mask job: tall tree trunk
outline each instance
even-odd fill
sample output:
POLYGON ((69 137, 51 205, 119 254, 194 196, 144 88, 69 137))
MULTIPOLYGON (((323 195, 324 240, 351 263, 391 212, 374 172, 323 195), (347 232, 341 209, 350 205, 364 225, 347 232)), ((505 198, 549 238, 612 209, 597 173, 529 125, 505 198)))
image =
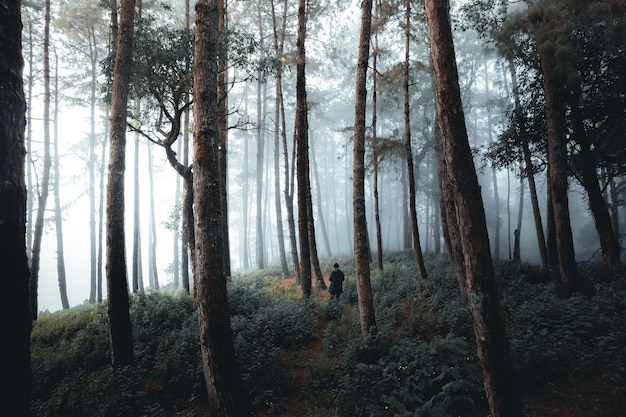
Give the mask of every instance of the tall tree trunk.
MULTIPOLYGON (((132 265, 132 289, 133 293, 144 293, 141 247, 140 198, 139 166, 139 134, 135 133, 133 175, 134 180, 133 195, 133 242, 132 265)), ((139 111, 140 101, 137 97, 135 100, 135 117, 139 119, 139 111)))
MULTIPOLYGON (((373 73, 372 74, 372 141, 373 163, 374 204, 377 250, 377 260, 378 268, 381 272, 384 266, 383 263, 383 254, 382 235, 380 218, 379 189, 378 185, 379 181, 379 147, 377 133, 377 80, 378 36, 378 29, 374 34, 374 50, 372 54, 373 73)), ((379 14, 379 2, 376 2, 375 14, 379 14)))
POLYGON ((149 272, 149 281, 150 287, 154 290, 159 290, 159 286, 157 262, 156 256, 157 242, 156 220, 154 196, 154 183, 153 178, 154 174, 153 159, 153 151, 151 146, 148 146, 148 153, 149 189, 149 208, 150 212, 149 219, 149 266, 148 264, 149 272))
MULTIPOLYGON (((285 278, 289 276, 289 270, 287 262, 284 238, 280 184, 280 136, 281 132, 280 127, 280 100, 279 96, 280 92, 280 88, 277 81, 276 88, 275 111, 275 118, 274 149, 274 199, 276 215, 277 233, 277 237, 280 261, 282 274, 285 278)), ((272 3, 272 9, 274 6, 273 1, 272 3)))
MULTIPOLYGON (((524 179, 522 175, 520 178, 520 186, 519 200, 518 211, 517 224, 516 228, 514 232, 514 239, 513 260, 520 262, 521 260, 521 235, 523 215, 524 201, 524 179)), ((520 168, 522 168, 522 164, 520 162, 520 168)), ((543 237, 543 232, 541 234, 543 237)))
POLYGON ((43 112, 43 142, 44 150, 42 179, 38 202, 37 214, 35 222, 31 262, 30 292, 31 300, 31 314, 34 321, 38 317, 38 286, 41 255, 41 250, 45 213, 49 191, 49 183, 51 163, 50 148, 50 71, 49 64, 50 0, 45 0, 45 16, 43 50, 44 89, 43 112))
POLYGON ((356 93, 354 131, 353 188, 354 247, 355 253, 356 280, 361 331, 362 336, 373 335, 377 334, 377 328, 370 277, 370 269, 369 265, 370 255, 367 227, 364 190, 365 164, 364 158, 365 150, 365 131, 367 92, 366 88, 372 13, 372 0, 364 0, 361 5, 361 21, 356 74, 356 93))
POLYGON ((445 221, 444 230, 449 253, 457 272, 460 287, 469 303, 473 319, 475 336, 483 375, 483 382, 492 417, 522 417, 521 407, 510 361, 509 347, 496 288, 484 211, 479 185, 468 140, 458 81, 448 2, 439 0, 425 0, 425 9, 433 68, 438 121, 441 133, 439 144, 439 167, 442 198, 442 216, 445 221))
POLYGON ((311 266, 309 232, 309 211, 307 206, 310 194, 309 175, 308 134, 308 114, 305 77, 305 49, 306 27, 306 0, 299 0, 298 7, 298 31, 296 47, 296 119, 295 123, 296 133, 296 158, 298 209, 298 222, 300 257, 300 267, 302 292, 305 298, 309 298, 311 294, 311 266))
POLYGON ((309 187, 307 206, 308 214, 308 230, 310 253, 311 268, 317 282, 318 288, 322 289, 326 289, 326 287, 320 265, 318 256, 316 235, 315 231, 312 198, 309 187))
MULTIPOLYGON (((182 219, 182 215, 176 222, 174 232, 174 238, 172 244, 172 248, 173 254, 172 263, 173 285, 174 289, 178 289, 180 285, 180 267, 181 263, 180 252, 180 245, 181 241, 180 237, 180 233, 182 225, 182 221, 177 221, 182 219)), ((176 176, 175 200, 177 203, 182 201, 182 194, 181 187, 182 179, 180 176, 176 176)), ((181 154, 182 148, 182 141, 178 141, 177 148, 177 154, 181 154)), ((183 114, 183 119, 186 117, 183 114)), ((184 124, 185 128, 188 125, 184 124)))
POLYGON ((98 242, 97 265, 96 297, 95 301, 99 303, 103 301, 103 293, 102 289, 103 277, 103 260, 104 218, 105 185, 104 187, 106 160, 106 146, 110 128, 109 119, 110 110, 107 106, 105 114, 105 121, 104 136, 102 140, 100 165, 99 170, 100 179, 99 184, 99 198, 98 221, 98 242))
MULTIPOLYGON (((494 215, 495 219, 494 232, 494 255, 495 259, 500 259, 500 231, 501 227, 500 208, 500 202, 496 169, 492 167, 491 171, 492 175, 493 190, 494 194, 494 215)), ((491 104, 487 103, 486 107, 487 117, 487 123, 488 143, 491 144, 493 140, 492 129, 491 104)), ((489 85, 489 71, 486 67, 485 74, 485 90, 488 95, 490 94, 489 85)))
MULTIPOLYGON (((256 157, 256 246, 256 261, 258 269, 265 269, 265 263, 264 236, 262 223, 263 219, 262 213, 263 183, 264 150, 265 140, 264 116, 262 110, 263 97, 261 91, 261 86, 264 81, 264 75, 259 71, 257 85, 257 117, 256 138, 257 142, 256 157)), ((258 5, 258 13, 259 25, 261 32, 261 39, 263 38, 261 25, 260 10, 260 5, 258 5)))
POLYGON ((57 251, 57 267, 58 281, 61 301, 63 309, 70 309, 67 293, 67 283, 66 276, 65 259, 63 243, 63 223, 60 192, 60 161, 58 145, 58 111, 59 107, 58 92, 58 81, 59 77, 58 72, 58 57, 55 53, 55 105, 53 121, 54 121, 54 133, 53 137, 54 155, 54 175, 53 194, 55 206, 55 223, 57 251))
MULTIPOLYGON (((289 268, 287 262, 286 251, 284 239, 280 185, 280 169, 281 137, 283 137, 285 162, 285 197, 287 201, 289 185, 288 154, 286 148, 286 138, 283 101, 282 92, 282 68, 277 68, 276 81, 275 116, 274 151, 274 172, 275 204, 277 228, 277 236, 280 260, 282 273, 285 278, 289 276, 289 268)), ((286 0, 283 4, 283 19, 279 36, 274 0, 271 0, 271 6, 273 29, 273 35, 274 49, 277 56, 282 57, 284 48, 285 23, 287 7, 286 0)), ((297 255, 294 262, 297 266, 297 255)), ((293 219, 293 212, 290 217, 293 219)))
POLYGON ((547 129, 549 173, 549 187, 551 192, 558 258, 559 273, 562 284, 566 293, 571 294, 575 292, 592 292, 592 287, 588 281, 579 274, 576 263, 569 211, 567 153, 565 137, 566 133, 566 123, 564 109, 559 100, 560 86, 566 84, 557 73, 554 49, 545 42, 539 42, 538 49, 543 77, 547 129))
POLYGON ((243 389, 234 349, 227 293, 227 278, 223 269, 224 262, 221 187, 225 186, 221 181, 219 161, 218 84, 217 73, 218 61, 219 13, 218 0, 199 0, 196 4, 196 20, 193 75, 194 79, 194 142, 195 150, 193 162, 194 170, 193 180, 195 215, 194 223, 195 235, 194 275, 196 282, 195 300, 197 306, 204 374, 208 393, 209 415, 219 417, 237 417, 251 415, 249 402, 243 389))
MULTIPOLYGON (((32 181, 33 175, 33 170, 31 161, 32 149, 32 127, 33 123, 32 112, 32 106, 28 105, 27 110, 26 157, 28 162, 26 168, 26 181, 28 197, 26 202, 27 206, 26 244, 27 255, 30 259, 32 255, 33 220, 34 206, 33 183, 32 181)), ((28 88, 27 103, 33 103, 34 69, 34 58, 33 37, 32 20, 28 21, 28 45, 29 49, 28 56, 29 63, 28 66, 29 70, 28 79, 28 88)), ((30 279, 30 270, 29 277, 30 279)))
MULTIPOLYGON (((286 129, 286 124, 284 104, 284 97, 282 89, 282 72, 278 72, 281 76, 277 78, 277 84, 280 85, 280 92, 279 96, 280 100, 281 124, 283 156, 285 163, 285 191, 284 191, 288 220, 290 246, 291 250, 291 255, 297 284, 301 284, 301 273, 298 252, 298 245, 295 222, 293 196, 294 198, 296 154, 296 145, 295 124, 294 131, 292 149, 291 166, 289 163, 289 156, 286 129)), ((283 19, 282 28, 286 27, 287 8, 288 6, 287 0, 283 4, 283 19)), ((284 41, 284 35, 281 39, 281 46, 284 41)))
MULTIPOLYGON (((432 179, 433 207, 434 224, 433 229, 434 253, 439 255, 441 252, 441 235, 442 225, 440 201, 441 201, 441 191, 439 185, 438 161, 436 159, 432 169, 432 179)), ((439 143, 440 139, 440 133, 435 113, 433 128, 433 135, 434 143, 439 143)))
POLYGON ((400 184, 402 188, 402 201, 401 205, 402 213, 402 247, 405 251, 411 249, 412 243, 412 231, 410 215, 410 210, 408 205, 409 201, 409 189, 407 175, 407 164, 402 164, 401 171, 400 184))
MULTIPOLYGON (((193 222, 188 221, 192 216, 191 212, 193 203, 191 181, 183 177, 182 192, 182 206, 181 233, 182 241, 180 258, 181 260, 181 282, 184 290, 189 294, 190 290, 189 263, 190 253, 190 232, 193 228, 193 222)), ((190 111, 187 105, 184 110, 183 121, 183 166, 189 166, 189 149, 190 111)), ((190 29, 190 0, 185 0, 185 25, 186 29, 190 29)), ((187 96, 184 103, 189 104, 189 99, 187 96)))
POLYGON ((548 163, 546 175, 546 182, 548 185, 546 188, 546 249, 548 269, 555 270, 558 266, 558 258, 557 243, 555 221, 553 199, 552 191, 549 185, 550 171, 550 166, 548 163))
POLYGON ((2 374, 11 378, 3 386, 0 400, 17 416, 30 416, 31 371, 30 338, 32 325, 30 311, 29 280, 30 273, 28 263, 26 241, 26 219, 27 191, 25 183, 25 145, 24 140, 26 121, 26 104, 23 85, 22 29, 20 0, 5 1, 0 9, 0 92, 0 155, 0 262, 3 272, 3 290, 7 296, 0 305, 0 314, 3 331, 3 359, 2 374))
POLYGON ((404 90, 404 116, 405 138, 405 148, 407 163, 407 173, 409 184, 409 201, 414 253, 419 275, 422 280, 427 279, 427 273, 424 262, 422 252, 419 231, 417 216, 416 197, 416 190, 410 126, 409 88, 410 38, 410 6, 411 0, 406 0, 405 43, 404 82, 403 86, 404 90))
MULTIPOLYGON (((224 48, 220 57, 218 64, 218 132, 220 140, 220 158, 219 158, 221 182, 223 186, 221 190, 222 212, 222 231, 224 246, 224 271, 227 276, 231 276, 230 245, 230 237, 228 217, 228 197, 227 193, 228 183, 228 166, 227 162, 228 146, 228 66, 228 48, 224 48)), ((227 27, 227 12, 225 0, 218 0, 219 17, 218 21, 219 29, 222 33, 227 27)))
POLYGON ((618 194, 618 188, 615 183, 615 178, 612 172, 611 168, 607 174, 609 177, 609 193, 611 200, 610 208, 614 234, 619 243, 620 230, 620 218, 618 209, 620 204, 618 194))
POLYGON ((323 203, 322 198, 322 193, 321 186, 319 178, 318 167, 315 151, 316 147, 312 142, 310 148, 311 150, 311 156, 313 168, 313 172, 315 184, 316 194, 316 198, 318 209, 318 216, 320 223, 320 227, 325 249, 326 253, 328 257, 333 257, 328 236, 326 224, 325 219, 323 203))
MULTIPOLYGON (((242 237, 242 246, 241 250, 242 266, 244 270, 250 269, 249 258, 249 227, 248 223, 249 219, 248 207, 249 189, 249 172, 248 170, 249 148, 247 137, 243 142, 243 156, 242 179, 243 182, 242 187, 242 229, 241 233, 242 237)), ((247 107, 248 103, 247 92, 247 87, 244 87, 245 102, 246 109, 244 114, 248 114, 247 107)))
MULTIPOLYGON (((519 134, 520 145, 523 151, 524 163, 524 172, 528 181, 531 204, 533 210, 535 229, 540 257, 544 268, 549 268, 548 253, 546 239, 544 235, 541 213, 539 206, 537 190, 533 171, 533 167, 529 145, 525 135, 519 134)), ((514 63, 512 57, 508 56, 507 61, 512 81, 512 88, 514 97, 515 111, 519 122, 524 126, 525 122, 522 112, 519 94, 519 90, 514 63)), ((521 233, 521 230, 518 226, 518 232, 521 233)))
MULTIPOLYGON (((143 264, 141 248, 142 248, 141 237, 140 206, 139 157, 139 134, 135 133, 134 160, 134 182, 133 193, 134 199, 133 206, 134 210, 133 221, 133 247, 132 270, 132 287, 133 293, 144 293, 143 272, 143 264)), ((141 119, 140 113, 141 109, 141 98, 137 95, 134 99, 134 117, 137 121, 141 119)), ((137 19, 140 21, 142 17, 142 0, 135 0, 135 10, 137 14, 137 19)))
POLYGON ((608 207, 599 184, 598 173, 596 167, 597 163, 592 146, 586 135, 583 117, 580 111, 579 104, 581 92, 579 86, 570 96, 570 106, 576 141, 580 146, 578 162, 582 178, 581 182, 587 193, 590 210, 594 220, 594 224, 598 235, 602 252, 602 262, 604 266, 612 268, 618 268, 621 266, 619 241, 614 231, 608 207))
MULTIPOLYGON (((346 226, 346 236, 354 235, 353 228, 354 225, 351 224, 350 219, 351 218, 349 214, 351 212, 350 201, 350 181, 345 181, 344 197, 345 205, 346 218, 345 222, 346 226)), ((349 159, 346 151, 345 163, 344 167, 345 171, 344 177, 349 178, 350 174, 350 170, 349 159)), ((353 253, 353 245, 354 239, 347 239, 349 248, 349 253, 353 253)))
POLYGON ((128 92, 130 82, 135 0, 121 0, 120 16, 114 72, 111 109, 110 151, 107 193, 107 266, 108 313, 111 347, 111 359, 113 366, 125 366, 134 363, 132 331, 129 310, 129 304, 124 224, 124 181, 126 146, 126 127, 128 92))
MULTIPOLYGON (((90 115, 89 154, 88 170, 89 182, 89 210, 90 246, 90 294, 89 303, 93 304, 96 302, 98 266, 97 262, 96 207, 96 193, 95 178, 97 162, 96 151, 96 134, 95 130, 96 124, 95 115, 96 99, 97 101, 96 91, 98 70, 97 69, 98 61, 92 58, 90 72, 90 101, 89 105, 90 115)), ((102 217, 102 211, 98 211, 100 217, 102 217)))

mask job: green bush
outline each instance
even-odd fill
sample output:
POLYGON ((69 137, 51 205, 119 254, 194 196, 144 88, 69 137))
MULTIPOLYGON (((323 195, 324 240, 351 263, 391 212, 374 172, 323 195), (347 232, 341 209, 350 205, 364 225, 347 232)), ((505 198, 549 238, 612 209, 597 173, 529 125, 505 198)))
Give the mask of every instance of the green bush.
MULTIPOLYGON (((456 274, 445 256, 426 256, 428 279, 418 279, 413 253, 405 251, 386 254, 384 271, 373 270, 371 276, 378 329, 377 336, 361 337, 353 263, 347 258, 338 260, 346 273, 345 292, 340 301, 317 304, 314 297, 305 302, 293 286, 286 285, 277 267, 231 278, 228 287, 234 343, 244 386, 256 409, 275 414, 317 416, 431 416, 475 414, 485 403, 469 308, 458 287, 456 274), (304 409, 291 410, 293 400, 307 405, 304 409)), ((33 325, 31 346, 33 381, 32 407, 34 416, 194 416, 206 397, 199 342, 197 315, 192 298, 182 291, 149 293, 131 297, 131 316, 135 346, 135 365, 121 369, 111 368, 106 305, 84 306, 40 317, 33 325)), ((564 299, 554 277, 535 266, 501 261, 493 263, 511 349, 512 359, 521 387, 538 387, 561 378, 605 370, 600 377, 617 383, 626 379, 626 360, 622 352, 626 342, 626 281, 622 272, 611 271, 592 264, 581 265, 580 272, 592 280, 597 292, 591 297, 576 295, 564 299)), ((321 261, 330 268, 334 260, 321 261)))

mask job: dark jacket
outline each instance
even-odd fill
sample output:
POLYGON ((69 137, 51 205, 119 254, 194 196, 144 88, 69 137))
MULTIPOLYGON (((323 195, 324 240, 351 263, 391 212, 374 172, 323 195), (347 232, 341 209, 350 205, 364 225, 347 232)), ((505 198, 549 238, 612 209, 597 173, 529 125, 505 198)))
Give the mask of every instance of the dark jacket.
POLYGON ((330 283, 329 290, 330 295, 340 295, 343 291, 343 282, 345 277, 343 271, 336 269, 331 272, 329 279, 330 283))

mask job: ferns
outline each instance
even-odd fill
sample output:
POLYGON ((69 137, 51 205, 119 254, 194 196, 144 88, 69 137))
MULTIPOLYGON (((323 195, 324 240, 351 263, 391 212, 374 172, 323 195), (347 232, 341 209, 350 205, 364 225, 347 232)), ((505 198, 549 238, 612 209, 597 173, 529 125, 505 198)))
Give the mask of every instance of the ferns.
MULTIPOLYGON (((314 416, 434 416, 475 414, 485 403, 469 309, 459 290, 455 272, 444 256, 427 256, 429 279, 419 282, 411 253, 400 252, 388 255, 384 271, 371 271, 379 333, 376 337, 361 338, 353 272, 347 259, 345 293, 340 301, 321 304, 302 300, 297 288, 277 276, 257 273, 233 278, 228 286, 234 342, 245 388, 257 409, 274 414, 314 416)), ((113 371, 109 363, 106 305, 87 306, 40 317, 32 331, 33 407, 34 416, 130 416, 195 415, 206 395, 200 354, 197 318, 192 299, 184 293, 150 293, 130 299, 136 362, 135 366, 113 371)), ((626 281, 622 275, 587 264, 580 271, 593 279, 597 291, 592 298, 578 295, 565 299, 559 296, 558 283, 536 266, 497 261, 495 271, 511 348, 512 360, 522 387, 538 387, 563 377, 583 375, 590 370, 611 370, 603 374, 605 379, 619 382, 626 378, 626 361, 622 352, 626 342, 626 281)))

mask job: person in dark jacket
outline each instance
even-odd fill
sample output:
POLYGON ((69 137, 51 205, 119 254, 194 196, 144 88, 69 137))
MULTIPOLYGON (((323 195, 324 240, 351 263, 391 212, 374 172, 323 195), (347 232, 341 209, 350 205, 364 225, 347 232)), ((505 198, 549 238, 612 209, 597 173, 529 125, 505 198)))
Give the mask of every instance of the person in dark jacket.
POLYGON ((331 273, 329 278, 330 284, 329 288, 329 292, 331 296, 331 299, 339 299, 341 294, 343 291, 343 282, 345 278, 344 274, 339 268, 338 262, 334 264, 334 269, 331 273))

